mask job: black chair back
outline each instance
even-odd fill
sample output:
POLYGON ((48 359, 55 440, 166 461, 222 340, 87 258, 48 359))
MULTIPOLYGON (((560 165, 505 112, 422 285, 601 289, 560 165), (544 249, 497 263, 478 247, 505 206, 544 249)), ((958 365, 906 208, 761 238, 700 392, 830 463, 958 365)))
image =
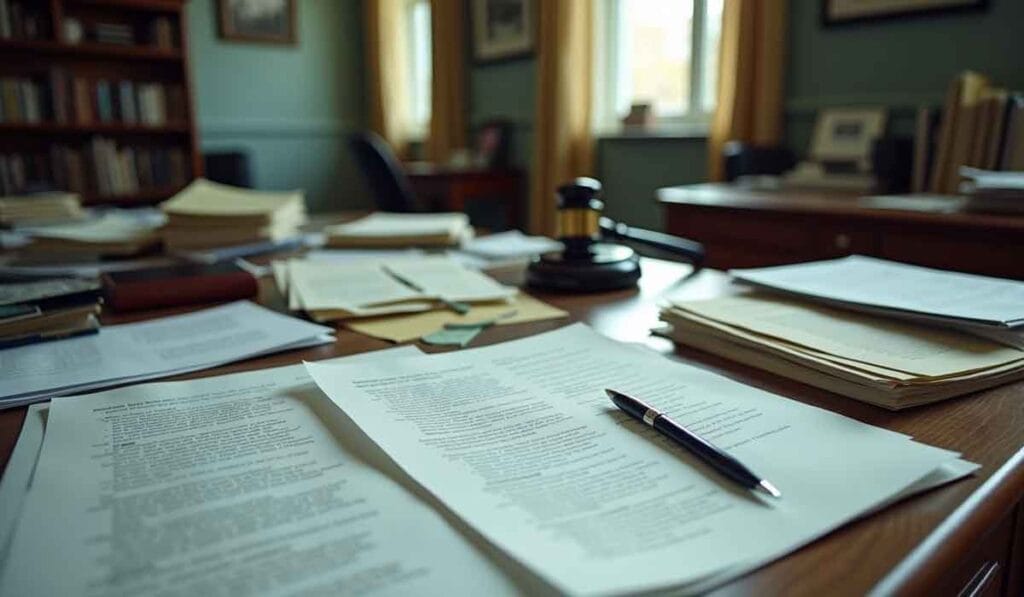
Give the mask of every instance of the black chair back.
POLYGON ((396 157, 383 139, 372 132, 361 132, 350 135, 348 143, 357 165, 364 176, 373 199, 378 210, 388 212, 410 212, 417 211, 417 202, 409 180, 396 157))
POLYGON ((212 181, 243 188, 253 188, 249 157, 247 153, 240 151, 232 151, 230 152, 213 152, 204 154, 204 165, 205 177, 212 181))

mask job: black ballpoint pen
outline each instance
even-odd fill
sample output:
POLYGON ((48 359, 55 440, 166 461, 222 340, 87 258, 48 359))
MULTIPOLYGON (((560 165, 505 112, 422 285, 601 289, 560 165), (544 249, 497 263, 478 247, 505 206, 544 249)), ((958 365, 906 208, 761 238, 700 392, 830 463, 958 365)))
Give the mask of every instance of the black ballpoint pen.
POLYGON ((758 491, 775 498, 781 498, 781 493, 770 482, 757 476, 737 460, 701 437, 683 427, 661 412, 638 399, 607 388, 607 394, 617 407, 632 417, 655 429, 683 447, 724 476, 748 489, 758 491))

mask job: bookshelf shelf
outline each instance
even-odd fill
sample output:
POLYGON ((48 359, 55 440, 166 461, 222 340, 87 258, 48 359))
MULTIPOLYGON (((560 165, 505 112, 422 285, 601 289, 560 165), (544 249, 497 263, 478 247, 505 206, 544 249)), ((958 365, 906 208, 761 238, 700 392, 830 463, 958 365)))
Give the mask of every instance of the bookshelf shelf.
POLYGON ((137 125, 129 125, 113 123, 107 123, 83 125, 48 123, 0 123, 0 135, 7 134, 64 135, 68 136, 101 134, 106 135, 177 135, 188 134, 190 130, 188 124, 155 126, 137 125))
POLYGON ((80 59, 84 57, 117 59, 173 61, 181 61, 183 55, 180 49, 168 49, 139 45, 124 45, 89 43, 70 44, 47 40, 1 40, 0 45, 0 55, 6 54, 23 53, 46 54, 54 57, 80 59))
POLYGON ((82 195, 82 203, 87 206, 102 205, 129 206, 144 206, 156 204, 170 197, 180 191, 184 187, 178 186, 169 186, 149 189, 143 189, 136 193, 103 196, 92 194, 82 195))
POLYGON ((19 7, 19 19, 0 23, 0 194, 18 194, 43 189, 65 190, 78 193, 86 205, 151 205, 169 197, 202 172, 192 93, 185 0, 0 0, 1 8, 19 7), (165 122, 151 126, 142 122, 165 122))

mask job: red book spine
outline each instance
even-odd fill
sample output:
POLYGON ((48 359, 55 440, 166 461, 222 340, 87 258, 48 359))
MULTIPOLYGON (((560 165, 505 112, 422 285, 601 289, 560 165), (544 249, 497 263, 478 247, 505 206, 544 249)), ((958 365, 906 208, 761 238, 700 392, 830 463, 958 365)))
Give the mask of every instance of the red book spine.
POLYGON ((251 275, 245 272, 230 273, 187 278, 173 278, 132 282, 120 282, 108 285, 105 298, 107 305, 118 311, 131 311, 237 300, 255 297, 259 291, 257 280, 251 275))

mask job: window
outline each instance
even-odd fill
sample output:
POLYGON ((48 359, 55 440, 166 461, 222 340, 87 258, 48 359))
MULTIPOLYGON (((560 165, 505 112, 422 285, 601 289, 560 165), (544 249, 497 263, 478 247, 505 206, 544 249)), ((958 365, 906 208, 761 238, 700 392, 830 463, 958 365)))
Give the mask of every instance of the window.
POLYGON ((632 104, 650 103, 658 128, 668 129, 690 125, 707 125, 715 108, 718 49, 724 0, 601 0, 601 8, 597 10, 595 66, 595 126, 599 131, 617 130, 623 117, 629 113, 632 104))
POLYGON ((408 30, 406 49, 408 53, 406 61, 409 71, 407 80, 411 83, 407 96, 409 103, 406 110, 409 116, 410 134, 415 138, 425 138, 428 132, 431 109, 431 81, 432 77, 431 54, 431 14, 429 0, 406 0, 405 13, 408 30))

